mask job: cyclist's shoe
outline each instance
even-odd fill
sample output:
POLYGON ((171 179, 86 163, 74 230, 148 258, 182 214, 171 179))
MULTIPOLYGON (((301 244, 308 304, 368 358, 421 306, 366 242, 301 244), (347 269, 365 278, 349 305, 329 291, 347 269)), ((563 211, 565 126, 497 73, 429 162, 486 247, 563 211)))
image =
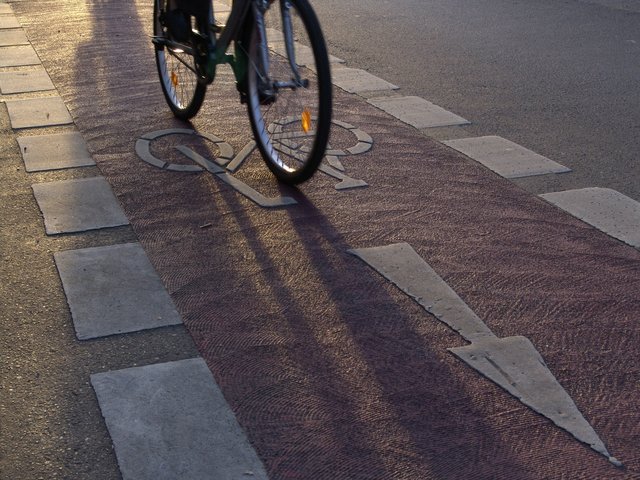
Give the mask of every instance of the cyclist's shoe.
POLYGON ((179 43, 186 43, 189 41, 191 33, 191 22, 190 17, 187 13, 180 9, 173 9, 165 13, 165 22, 170 38, 179 43))

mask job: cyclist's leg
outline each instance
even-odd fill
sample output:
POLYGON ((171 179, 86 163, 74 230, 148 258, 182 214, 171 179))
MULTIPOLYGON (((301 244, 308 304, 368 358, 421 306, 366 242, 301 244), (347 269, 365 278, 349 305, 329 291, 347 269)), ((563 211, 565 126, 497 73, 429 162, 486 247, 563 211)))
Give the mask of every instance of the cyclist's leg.
POLYGON ((197 60, 201 74, 206 83, 210 83, 214 80, 216 66, 215 51, 215 46, 216 38, 213 29, 214 23, 213 4, 212 0, 180 0, 189 2, 188 6, 189 12, 195 19, 196 28, 198 33, 194 35, 194 41, 198 54, 197 60))
POLYGON ((187 10, 183 9, 178 5, 177 0, 168 0, 165 18, 168 32, 171 38, 178 42, 186 43, 190 40, 191 28, 190 16, 187 10))
POLYGON ((191 18, 195 18, 196 36, 209 40, 205 45, 207 49, 214 46, 208 43, 214 43, 215 39, 211 34, 211 28, 213 24, 213 5, 211 0, 168 0, 167 5, 167 25, 170 33, 174 39, 180 42, 189 42, 193 32, 191 18))

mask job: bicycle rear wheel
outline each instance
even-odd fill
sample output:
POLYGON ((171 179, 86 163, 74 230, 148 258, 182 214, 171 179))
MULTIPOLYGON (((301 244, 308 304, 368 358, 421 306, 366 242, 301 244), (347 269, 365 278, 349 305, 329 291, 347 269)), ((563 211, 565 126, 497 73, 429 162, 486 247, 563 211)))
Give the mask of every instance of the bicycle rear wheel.
MULTIPOLYGON (((171 110, 176 117, 183 120, 188 120, 197 114, 204 100, 207 85, 199 81, 199 76, 196 72, 196 65, 194 56, 183 49, 176 47, 171 47, 161 42, 154 42, 156 63, 164 96, 171 110)), ((154 7, 153 32, 154 37, 169 41, 169 34, 165 20, 167 12, 167 0, 154 0, 154 7)), ((192 46, 186 44, 185 47, 192 48, 192 46)))
POLYGON ((280 181, 290 184, 298 184, 307 180, 315 173, 325 153, 330 131, 332 103, 332 88, 328 55, 319 22, 307 0, 279 0, 271 3, 264 16, 268 46, 267 56, 268 68, 264 68, 260 51, 261 41, 259 29, 254 26, 249 44, 249 55, 247 78, 247 102, 249 116, 256 143, 268 167, 280 181), (290 17, 293 43, 288 53, 283 34, 286 13, 290 17), (296 68, 300 75, 300 79, 294 79, 296 68), (264 71, 268 71, 269 80, 265 81, 264 71), (295 69, 290 65, 290 61, 296 65, 295 69))

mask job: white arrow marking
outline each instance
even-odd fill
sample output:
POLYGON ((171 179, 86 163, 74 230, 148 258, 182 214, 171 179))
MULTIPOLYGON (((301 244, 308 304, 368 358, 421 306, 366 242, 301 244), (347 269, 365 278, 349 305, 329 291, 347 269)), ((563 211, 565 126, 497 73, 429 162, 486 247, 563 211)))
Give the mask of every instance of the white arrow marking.
POLYGON ((470 345, 448 349, 456 356, 504 389, 535 411, 543 415, 597 452, 607 457, 611 463, 619 467, 623 464, 610 455, 601 439, 582 415, 573 401, 546 366, 540 354, 528 339, 522 336, 497 338, 486 325, 414 250, 409 244, 402 243, 381 247, 350 250, 352 254, 360 258, 416 301, 427 311, 461 335, 470 345))

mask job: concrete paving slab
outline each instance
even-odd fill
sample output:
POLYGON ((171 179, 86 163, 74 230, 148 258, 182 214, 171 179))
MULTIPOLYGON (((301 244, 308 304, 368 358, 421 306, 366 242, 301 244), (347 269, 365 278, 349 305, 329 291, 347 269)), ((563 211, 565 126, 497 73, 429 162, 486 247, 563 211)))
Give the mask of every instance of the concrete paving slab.
POLYGON ((25 128, 30 128, 71 124, 73 121, 64 103, 60 97, 45 97, 40 98, 5 101, 7 106, 12 128, 16 129, 25 128))
POLYGON ((25 45, 29 45, 29 42, 23 30, 21 29, 6 29, 4 30, 0 30, 0 47, 10 46, 25 45))
POLYGON ((17 19, 14 15, 2 15, 4 16, 0 16, 0 29, 18 28, 21 26, 17 19))
POLYGON ((55 88, 48 74, 42 67, 36 70, 31 70, 11 72, 0 72, 0 93, 5 94, 26 93, 40 91, 54 90, 55 88))
POLYGON ((344 68, 336 68, 332 70, 333 83, 339 87, 350 93, 356 93, 383 90, 396 90, 400 88, 363 70, 350 68, 344 68))
POLYGON ((421 97, 385 97, 369 98, 367 101, 371 104, 381 109, 400 120, 417 128, 422 128, 445 127, 455 125, 466 125, 471 122, 434 104, 422 98, 421 97))
POLYGON ((8 46, 0 48, 0 67, 10 67, 23 66, 38 65, 42 63, 31 45, 18 45, 16 46, 8 46))
MULTIPOLYGON (((296 65, 305 66, 315 71, 315 66, 313 54, 311 48, 295 41, 295 47, 296 65)), ((286 47, 281 33, 279 31, 274 41, 270 41, 269 46, 274 52, 283 57, 286 57, 286 47)), ((330 63, 344 63, 344 60, 329 54, 329 59, 330 63)))
POLYGON ((544 199, 600 230, 615 238, 636 248, 640 248, 640 203, 612 189, 595 187, 549 193, 539 195, 544 199))
POLYGON ((182 323, 181 318, 158 276, 140 245, 136 243, 58 252, 54 256, 71 312, 77 337, 81 340, 178 324, 182 323))
POLYGON ((44 218, 46 233, 50 235, 64 233, 78 232, 96 229, 125 225, 129 223, 127 218, 106 180, 102 177, 88 178, 37 184, 32 185, 35 197, 44 218))
POLYGON ((13 11, 10 4, 5 3, 0 3, 0 15, 12 15, 13 13, 13 11))
MULTIPOLYGON (((271 28, 267 28, 267 36, 269 43, 269 47, 276 53, 286 58, 286 48, 284 40, 283 33, 279 30, 271 28)), ((295 51, 297 64, 303 66, 307 66, 308 68, 315 69, 312 52, 311 48, 299 42, 294 42, 295 51)), ((329 54, 328 56, 330 63, 337 63, 341 64, 346 62, 344 60, 329 54)))
POLYGON ((231 480, 246 479, 267 480, 266 470, 245 436, 203 359, 191 359, 91 375, 91 381, 113 442, 123 480, 231 480))
POLYGON ((27 172, 43 171, 95 165, 94 161, 89 153, 85 142, 81 134, 77 132, 57 134, 18 137, 18 142, 27 172))
POLYGON ((571 169, 501 137, 495 136, 485 136, 483 137, 469 138, 445 141, 443 143, 457 150, 482 164, 491 170, 506 178, 515 178, 555 173, 570 173, 571 169))

